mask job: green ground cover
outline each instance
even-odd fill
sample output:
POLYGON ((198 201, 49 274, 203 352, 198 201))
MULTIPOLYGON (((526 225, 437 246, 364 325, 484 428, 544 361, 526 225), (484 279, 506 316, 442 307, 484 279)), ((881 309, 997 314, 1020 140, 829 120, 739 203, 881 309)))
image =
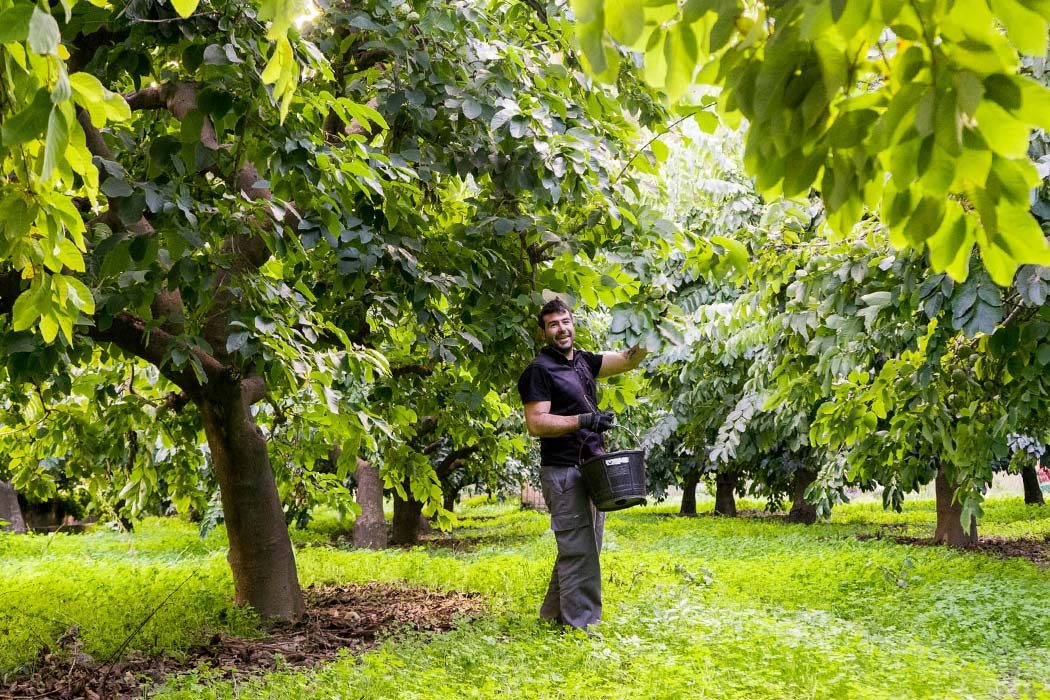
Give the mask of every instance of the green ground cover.
MULTIPOLYGON (((897 524, 912 534, 930 534, 934 504, 918 501, 901 514, 887 514, 876 504, 855 504, 837 509, 832 522, 809 527, 788 525, 775 518, 674 518, 670 505, 610 514, 604 566, 606 616, 600 636, 558 633, 534 618, 555 549, 544 515, 492 504, 468 509, 454 535, 470 547, 365 552, 326 545, 333 519, 320 519, 311 530, 294 533, 303 584, 386 580, 481 592, 490 600, 490 615, 442 636, 399 635, 358 659, 348 656, 312 671, 280 672, 245 682, 210 682, 205 671, 176 679, 156 692, 163 698, 529 698, 533 697, 612 698, 1050 698, 1050 572, 1026 562, 855 537, 897 524)), ((150 519, 131 536, 101 530, 80 536, 0 536, 0 671, 13 672, 76 623, 87 652, 104 660, 179 583, 185 583, 137 636, 132 648, 175 653, 221 629, 252 635, 258 623, 229 604, 230 583, 222 529, 201 540, 192 524, 150 519)), ((1026 508, 1017 498, 990 501, 982 535, 1043 537, 1050 532, 1050 508, 1026 508)))

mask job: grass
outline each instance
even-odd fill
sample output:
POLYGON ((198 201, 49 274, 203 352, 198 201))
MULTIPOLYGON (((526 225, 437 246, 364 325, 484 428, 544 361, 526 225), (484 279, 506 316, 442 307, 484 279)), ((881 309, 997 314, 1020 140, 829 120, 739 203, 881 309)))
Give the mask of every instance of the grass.
MULTIPOLYGON (((997 560, 981 554, 899 545, 889 540, 858 540, 854 535, 889 526, 928 536, 936 516, 932 502, 914 501, 900 514, 884 513, 878 504, 856 503, 837 509, 831 522, 808 527, 787 525, 778 519, 675 518, 670 504, 610 514, 603 558, 605 617, 600 636, 555 632, 535 616, 555 549, 543 514, 516 510, 512 505, 478 504, 465 511, 455 535, 477 543, 471 551, 413 549, 372 552, 324 546, 334 525, 323 516, 306 532, 295 532, 297 559, 303 584, 387 580, 481 592, 490 600, 490 615, 442 636, 400 635, 359 659, 347 657, 308 672, 282 671, 247 681, 211 682, 204 671, 173 680, 157 694, 164 698, 507 698, 1050 698, 1050 572, 1019 560, 997 560)), ((104 660, 180 581, 189 580, 141 631, 132 648, 175 653, 221 629, 252 635, 258 622, 232 605, 222 529, 200 541, 193 526, 172 520, 148 520, 132 536, 102 531, 77 536, 0 536, 0 671, 15 671, 75 623, 88 653, 104 660)), ((990 500, 980 529, 983 535, 1043 537, 1050 532, 1050 508, 1027 508, 1017 498, 990 500)))

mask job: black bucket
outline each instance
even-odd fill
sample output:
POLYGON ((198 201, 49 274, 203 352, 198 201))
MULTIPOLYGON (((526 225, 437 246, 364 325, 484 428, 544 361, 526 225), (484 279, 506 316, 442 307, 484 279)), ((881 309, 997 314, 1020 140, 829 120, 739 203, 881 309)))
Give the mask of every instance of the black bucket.
POLYGON ((585 480, 591 499, 599 511, 607 512, 625 509, 646 502, 646 480, 643 450, 622 450, 603 454, 592 458, 582 464, 580 468, 585 480))

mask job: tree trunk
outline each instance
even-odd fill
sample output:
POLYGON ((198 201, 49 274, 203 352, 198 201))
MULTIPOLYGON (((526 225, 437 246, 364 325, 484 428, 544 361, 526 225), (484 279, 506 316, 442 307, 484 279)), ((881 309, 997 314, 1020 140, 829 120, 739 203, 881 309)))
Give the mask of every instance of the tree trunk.
POLYGON ((216 389, 215 394, 198 401, 215 472, 218 479, 229 542, 228 560, 233 574, 236 602, 250 605, 263 617, 294 621, 300 619, 304 611, 304 598, 298 581, 294 556, 263 434, 253 420, 247 399, 242 395, 240 383, 216 389))
POLYGON ((357 502, 361 509, 361 513, 354 522, 353 531, 353 546, 373 549, 382 549, 387 546, 388 536, 383 507, 383 483, 378 466, 358 458, 355 476, 357 487, 357 502))
POLYGON ((799 523, 809 525, 815 523, 817 518, 816 507, 805 500, 805 490, 814 480, 817 476, 816 472, 810 469, 800 469, 795 472, 792 484, 793 503, 786 520, 792 523, 799 523))
POLYGON ((0 520, 7 521, 7 524, 0 528, 0 530, 10 531, 15 533, 22 534, 26 534, 26 528, 19 504, 17 493, 11 483, 0 481, 0 520))
POLYGON ((458 497, 458 491, 446 491, 443 495, 443 509, 451 513, 454 512, 455 503, 458 497))
POLYGON ((391 536, 391 543, 396 545, 415 544, 418 540, 421 523, 422 508, 423 503, 411 497, 408 480, 406 477, 404 487, 409 496, 407 500, 402 498, 395 490, 394 499, 393 518, 391 536))
POLYGON ((739 479, 737 473, 724 473, 720 471, 716 474, 716 485, 715 506, 714 511, 716 514, 730 517, 735 517, 737 513, 735 502, 735 490, 737 487, 739 479))
POLYGON ((957 547, 963 547, 977 544, 976 518, 971 515, 970 531, 966 532, 961 523, 962 504, 953 498, 958 487, 950 483, 942 466, 938 470, 935 480, 936 506, 936 529, 933 539, 934 543, 957 547))
POLYGON ((1024 492, 1024 503, 1030 505, 1044 505, 1045 501, 1040 486, 1035 466, 1024 466, 1021 472, 1024 492))
POLYGON ((699 480, 699 475, 690 474, 685 477, 683 485, 683 494, 679 514, 686 516, 694 516, 697 514, 696 503, 696 491, 699 480))

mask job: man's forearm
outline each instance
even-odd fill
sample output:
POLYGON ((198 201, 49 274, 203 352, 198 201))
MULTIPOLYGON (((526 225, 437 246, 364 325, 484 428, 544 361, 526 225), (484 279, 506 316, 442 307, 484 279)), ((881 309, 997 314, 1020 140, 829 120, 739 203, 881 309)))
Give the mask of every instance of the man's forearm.
POLYGON ((557 437, 574 432, 580 428, 580 419, 578 415, 565 416, 547 413, 533 417, 528 423, 529 434, 535 437, 557 437))

